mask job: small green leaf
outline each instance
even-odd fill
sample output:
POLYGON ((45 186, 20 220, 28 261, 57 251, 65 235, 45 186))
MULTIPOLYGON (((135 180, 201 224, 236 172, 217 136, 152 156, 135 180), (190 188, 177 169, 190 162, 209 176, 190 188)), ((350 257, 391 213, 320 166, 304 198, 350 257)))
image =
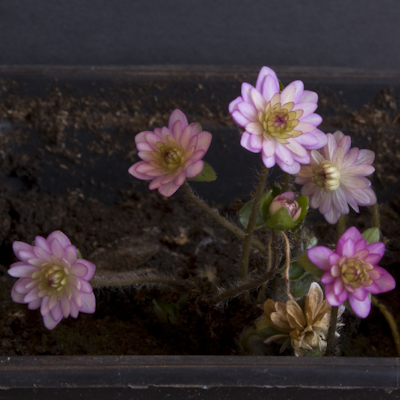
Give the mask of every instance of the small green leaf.
POLYGON ((313 275, 318 277, 319 279, 324 273, 324 271, 319 268, 309 260, 307 254, 304 254, 298 258, 297 261, 305 270, 309 272, 313 275))
POLYGON ((302 210, 299 218, 296 222, 294 227, 293 230, 297 230, 303 223, 309 208, 309 204, 308 197, 306 196, 301 196, 295 200, 297 201, 297 202, 299 206, 302 210))
MULTIPOLYGON (((298 262, 295 261, 290 264, 289 271, 289 278, 292 282, 293 281, 303 278, 305 274, 309 275, 308 274, 305 270, 298 262)), ((286 266, 284 265, 280 270, 281 275, 284 276, 286 270, 286 266)))
POLYGON ((280 91, 283 91, 285 87, 280 80, 278 80, 279 82, 280 91))
POLYGON ((272 193, 272 195, 271 193, 273 199, 279 195, 282 194, 282 189, 280 185, 275 183, 271 185, 272 193))
POLYGON ((198 132, 202 132, 202 127, 200 123, 199 122, 195 122, 190 124, 191 126, 193 125, 197 125, 198 127, 198 132))
MULTIPOLYGON (((240 223, 245 227, 243 228, 247 228, 248 223, 253 205, 253 201, 249 201, 251 202, 246 203, 239 212, 239 219, 240 223)), ((255 229, 259 229, 266 226, 262 216, 260 211, 259 210, 256 218, 255 229)))
POLYGON ((299 279, 290 283, 290 291, 293 297, 295 298, 299 298, 303 296, 309 292, 310 286, 312 282, 315 282, 315 276, 312 275, 308 273, 301 279, 299 279))
POLYGON ((380 241, 379 238, 380 235, 379 230, 378 228, 370 228, 368 229, 362 233, 362 237, 366 240, 367 244, 368 245, 372 243, 375 243, 380 241))
POLYGON ((204 167, 202 172, 196 176, 192 178, 187 178, 188 182, 189 181, 208 182, 215 181, 217 177, 215 172, 211 166, 208 163, 204 162, 204 167))
POLYGON ((288 230, 293 228, 295 224, 289 212, 286 207, 282 207, 273 215, 268 219, 267 223, 266 223, 268 227, 275 231, 283 231, 288 230))
POLYGON ((262 217, 264 221, 267 221, 269 216, 269 207, 272 202, 273 198, 272 193, 272 189, 270 189, 266 191, 266 192, 262 197, 260 201, 260 210, 262 217))
POLYGON ((77 247, 77 258, 79 259, 83 259, 82 255, 79 249, 77 247))

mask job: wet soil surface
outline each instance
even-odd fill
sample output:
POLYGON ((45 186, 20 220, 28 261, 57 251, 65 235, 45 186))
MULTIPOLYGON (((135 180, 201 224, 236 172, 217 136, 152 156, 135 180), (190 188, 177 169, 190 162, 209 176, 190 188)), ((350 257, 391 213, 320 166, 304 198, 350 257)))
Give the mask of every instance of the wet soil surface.
MULTIPOLYGON (((179 191, 169 199, 147 189, 147 184, 130 176, 126 170, 138 160, 134 139, 135 133, 167 124, 169 113, 176 107, 187 113, 190 122, 198 121, 214 135, 213 144, 205 159, 216 168, 220 180, 226 178, 239 194, 231 198, 219 182, 196 184, 195 188, 211 206, 237 224, 237 211, 251 197, 243 195, 253 188, 257 178, 258 157, 240 148, 238 131, 229 117, 227 104, 240 94, 241 76, 228 81, 151 81, 82 86, 53 82, 34 89, 26 82, 3 80, 0 85, 0 265, 0 325, 1 355, 114 355, 161 354, 226 355, 245 354, 239 343, 240 334, 263 313, 255 304, 256 290, 249 301, 239 297, 214 307, 208 300, 220 288, 234 285, 239 274, 238 261, 242 242, 203 214, 179 191), (44 327, 39 310, 29 311, 26 305, 13 303, 9 295, 15 279, 7 275, 7 269, 16 259, 12 252, 12 242, 16 240, 31 243, 37 235, 46 236, 58 229, 63 231, 80 250, 84 257, 96 264, 99 276, 103 271, 151 273, 186 281, 184 290, 152 285, 95 290, 97 309, 93 315, 82 314, 76 319, 65 319, 51 332, 44 327), (211 282, 205 275, 214 277, 211 282)), ((387 252, 381 263, 396 279, 400 278, 399 196, 395 189, 399 178, 400 118, 400 99, 394 88, 382 88, 364 100, 364 105, 355 108, 335 89, 315 85, 308 88, 320 94, 318 111, 324 119, 321 129, 332 133, 337 129, 353 136, 353 144, 377 151, 373 184, 381 200, 382 231, 387 241, 387 252)), ((397 356, 390 331, 383 316, 374 307, 369 317, 362 321, 346 310, 339 352, 346 356, 397 356)), ((312 211, 306 223, 308 228, 314 231, 321 245, 332 245, 335 241, 335 229, 327 224, 317 211, 312 211)), ((352 212, 348 223, 362 231, 371 226, 370 211, 364 207, 360 216, 352 212)), ((377 296, 393 313, 400 324, 399 302, 396 290, 377 296)), ((266 258, 254 250, 251 255, 251 274, 255 276, 265 270, 266 258)), ((264 354, 278 354, 279 345, 265 345, 264 354)), ((260 232, 259 240, 267 242, 268 233, 260 232)), ((266 296, 272 293, 272 284, 268 284, 266 296)), ((269 179, 279 179, 279 171, 269 179)))

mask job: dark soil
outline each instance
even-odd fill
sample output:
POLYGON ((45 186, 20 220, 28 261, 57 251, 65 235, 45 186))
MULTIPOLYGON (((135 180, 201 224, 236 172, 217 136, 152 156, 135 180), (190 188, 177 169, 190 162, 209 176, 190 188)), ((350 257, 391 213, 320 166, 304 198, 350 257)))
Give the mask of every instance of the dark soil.
MULTIPOLYGON (((0 89, 0 173, 2 177, 0 204, 0 283, 1 355, 77 355, 162 354, 225 355, 244 354, 238 342, 241 332, 263 313, 252 301, 236 298, 214 307, 208 300, 220 288, 234 284, 237 279, 241 242, 189 203, 180 191, 168 199, 146 189, 147 184, 130 176, 126 171, 137 159, 134 141, 135 133, 167 124, 169 113, 175 108, 183 109, 191 121, 200 121, 204 128, 216 134, 214 142, 229 143, 231 137, 238 142, 238 133, 228 114, 227 104, 240 93, 240 76, 228 81, 166 81, 117 83, 85 87, 52 82, 39 89, 32 89, 26 82, 2 81, 0 89), (26 305, 13 303, 9 295, 15 279, 6 274, 9 265, 16 260, 11 247, 14 240, 31 243, 37 235, 46 236, 56 229, 62 230, 81 251, 84 257, 96 264, 98 273, 112 270, 116 272, 145 271, 185 280, 185 291, 164 286, 146 286, 95 290, 97 309, 94 315, 80 314, 77 320, 64 318, 52 332, 44 327, 39 310, 29 311, 26 305), (212 283, 205 275, 216 277, 212 283)), ((338 129, 353 136, 355 144, 376 151, 374 187, 383 201, 381 208, 382 230, 387 242, 387 252, 381 263, 396 279, 400 279, 399 196, 394 194, 400 171, 399 154, 400 128, 399 99, 393 89, 388 88, 367 99, 364 107, 353 109, 330 87, 311 87, 320 93, 320 113, 324 119, 321 129, 328 133, 338 129)), ((348 356, 397 356, 390 330, 381 314, 374 307, 369 317, 362 321, 346 311, 340 344, 342 354, 348 356)), ((313 211, 307 221, 308 228, 315 231, 321 245, 332 245, 335 241, 335 229, 327 224, 317 211, 313 211)), ((216 204, 211 193, 211 205, 235 222, 237 211, 249 198, 228 198, 216 204)), ((400 322, 399 302, 395 291, 378 296, 400 322)), ((348 223, 362 230, 371 226, 369 211, 364 208, 361 215, 351 214, 348 223)), ((255 250, 252 254, 251 272, 254 276, 264 270, 267 260, 255 250)), ((211 184, 197 184, 196 189, 203 195, 218 190, 218 181, 211 184)), ((279 346, 265 345, 265 354, 276 354, 279 346)), ((252 188, 252 182, 240 176, 234 179, 243 182, 243 187, 252 188)), ((256 169, 258 157, 251 155, 254 162, 246 169, 256 169)), ((236 161, 227 159, 222 162, 226 165, 236 161)), ((261 232, 259 240, 267 241, 261 232)))

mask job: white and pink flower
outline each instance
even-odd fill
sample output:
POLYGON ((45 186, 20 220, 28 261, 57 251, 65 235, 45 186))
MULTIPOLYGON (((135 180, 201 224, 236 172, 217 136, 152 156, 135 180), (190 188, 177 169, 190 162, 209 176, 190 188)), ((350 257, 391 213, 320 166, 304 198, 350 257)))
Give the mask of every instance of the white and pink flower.
POLYGON ((351 148, 351 138, 338 131, 333 134, 327 133, 328 143, 319 151, 311 150, 311 161, 309 165, 302 165, 294 182, 303 185, 301 193, 309 197, 311 208, 318 209, 329 223, 334 224, 338 221, 340 214, 349 214, 349 204, 356 212, 360 212, 358 206, 370 206, 376 203, 377 199, 371 187, 371 183, 366 177, 374 172, 372 165, 376 153, 370 150, 360 150, 356 148, 351 148))
POLYGON ((96 266, 84 259, 78 259, 77 249, 70 241, 67 236, 60 231, 55 231, 46 238, 37 235, 34 246, 16 240, 13 244, 13 251, 20 261, 13 263, 8 271, 9 275, 19 278, 12 288, 11 297, 16 303, 27 303, 30 310, 40 309, 46 327, 51 330, 65 317, 71 316, 76 319, 79 313, 95 313, 95 297, 89 281, 94 275, 96 266))
POLYGON ((316 128, 323 121, 319 115, 314 113, 317 107, 318 96, 315 92, 304 90, 304 84, 300 81, 295 81, 291 83, 281 92, 278 78, 273 70, 265 66, 260 71, 255 88, 247 83, 242 83, 242 95, 230 103, 229 110, 234 121, 245 130, 241 138, 241 146, 254 153, 262 152, 262 158, 266 167, 271 168, 277 163, 282 170, 290 174, 296 174, 300 169, 300 164, 308 164, 310 159, 307 149, 318 149, 325 145, 327 141, 326 134, 316 128))
POLYGON ((151 180, 149 187, 150 190, 157 189, 163 195, 168 197, 175 193, 178 188, 184 183, 186 178, 191 178, 197 176, 203 171, 204 163, 202 160, 210 145, 212 136, 209 132, 203 131, 199 132, 198 125, 194 124, 189 125, 186 117, 180 110, 176 109, 170 114, 168 127, 156 128, 152 131, 144 131, 136 135, 135 140, 139 156, 143 161, 138 162, 131 166, 129 170, 130 174, 139 179, 146 180, 151 180))
POLYGON ((314 247, 308 250, 307 254, 311 262, 325 272, 321 278, 321 282, 325 284, 325 293, 328 303, 332 306, 338 306, 348 299, 353 311, 359 316, 363 318, 367 317, 370 311, 371 303, 368 293, 375 294, 387 292, 394 289, 396 285, 394 278, 384 269, 376 265, 384 255, 385 247, 383 243, 378 242, 367 245, 366 241, 355 227, 351 227, 342 235, 337 244, 335 252, 326 247, 320 246, 314 247))

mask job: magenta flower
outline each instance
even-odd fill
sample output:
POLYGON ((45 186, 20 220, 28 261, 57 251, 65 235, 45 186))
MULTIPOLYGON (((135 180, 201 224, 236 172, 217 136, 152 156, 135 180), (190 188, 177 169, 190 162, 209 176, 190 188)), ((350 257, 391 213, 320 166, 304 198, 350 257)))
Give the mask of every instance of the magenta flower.
POLYGON ((263 67, 259 74, 255 88, 247 83, 242 83, 242 95, 230 103, 229 110, 234 121, 245 130, 241 138, 241 146, 254 153, 262 152, 262 158, 266 167, 271 168, 277 163, 282 170, 291 174, 297 173, 300 169, 300 164, 308 164, 311 158, 305 149, 319 149, 327 143, 326 134, 316 128, 321 123, 322 118, 313 112, 317 109, 318 95, 314 92, 304 90, 304 84, 300 81, 291 82, 281 93, 279 82, 275 72, 267 67, 263 67))
POLYGON ((375 155, 373 151, 354 148, 350 149, 352 139, 338 130, 333 134, 327 133, 328 142, 319 152, 312 149, 310 165, 302 166, 294 182, 302 185, 301 194, 309 196, 311 208, 318 209, 329 223, 334 224, 338 221, 340 215, 349 213, 349 204, 356 212, 360 212, 358 206, 369 206, 375 204, 377 200, 374 191, 370 188, 371 183, 366 177, 374 172, 372 165, 375 155))
POLYGON ((8 271, 9 275, 20 278, 14 285, 11 292, 12 300, 18 303, 28 303, 29 310, 34 310, 40 307, 45 325, 50 331, 60 322, 63 316, 77 318, 79 312, 94 313, 95 309, 95 299, 91 285, 88 281, 93 277, 96 267, 89 261, 77 258, 77 249, 70 241, 67 236, 60 231, 54 231, 46 239, 40 236, 36 237, 34 246, 16 240, 13 244, 13 251, 20 261, 13 263, 8 271))
POLYGON ((135 136, 136 147, 139 151, 138 155, 143 160, 130 167, 129 173, 139 179, 146 180, 151 180, 149 187, 150 190, 157 189, 163 195, 168 197, 175 193, 178 188, 184 183, 185 179, 194 177, 201 173, 204 167, 204 162, 201 160, 207 151, 211 143, 212 135, 207 131, 198 132, 198 124, 189 125, 186 117, 180 110, 176 109, 170 114, 168 127, 159 128, 155 128, 154 132, 148 131, 141 132, 135 136))
POLYGON ((320 246, 309 249, 307 253, 310 261, 325 272, 321 278, 321 282, 325 284, 325 292, 328 303, 332 306, 338 306, 348 299, 352 308, 357 315, 363 318, 367 317, 370 311, 371 303, 368 293, 375 294, 386 292, 394 289, 396 285, 394 278, 384 269, 376 265, 381 259, 385 251, 385 247, 383 243, 379 242, 368 245, 365 239, 362 238, 361 234, 355 227, 351 227, 342 235, 337 244, 335 252, 325 247, 320 246))

